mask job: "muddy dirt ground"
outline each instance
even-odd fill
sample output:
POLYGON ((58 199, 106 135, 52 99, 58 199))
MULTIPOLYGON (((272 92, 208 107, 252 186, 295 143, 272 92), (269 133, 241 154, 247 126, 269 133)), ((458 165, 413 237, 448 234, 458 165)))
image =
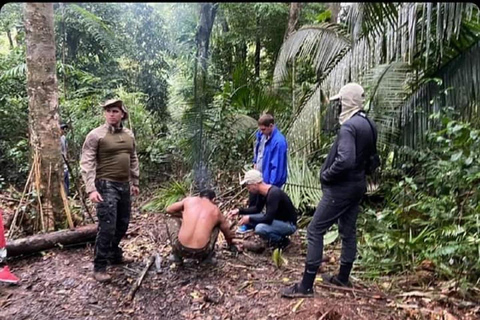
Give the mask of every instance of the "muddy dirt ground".
MULTIPOLYGON (((480 319, 480 308, 473 303, 467 303, 467 307, 447 301, 439 302, 431 298, 431 292, 410 288, 407 295, 392 291, 381 291, 377 284, 364 282, 358 274, 353 273, 355 286, 353 290, 327 286, 320 281, 316 282, 316 298, 289 300, 280 297, 279 291, 301 278, 305 256, 302 234, 295 234, 283 255, 287 263, 279 268, 273 262, 272 251, 268 249, 260 254, 246 252, 235 255, 225 249, 225 244, 221 236, 217 245, 217 265, 211 266, 188 261, 181 267, 167 261, 170 248, 164 220, 161 214, 136 214, 133 218, 126 237, 122 243, 126 255, 134 258, 135 262, 125 266, 109 267, 108 271, 113 277, 113 282, 106 284, 97 283, 92 277, 93 244, 67 248, 58 248, 38 254, 9 260, 10 269, 22 279, 18 286, 0 284, 0 319, 16 320, 27 319, 303 319, 341 320, 345 319, 480 319), (161 258, 149 270, 131 302, 126 299, 129 292, 144 268, 147 260, 156 253, 161 258)), ((327 262, 322 267, 322 272, 334 272, 338 266, 338 247, 326 251, 327 262)))

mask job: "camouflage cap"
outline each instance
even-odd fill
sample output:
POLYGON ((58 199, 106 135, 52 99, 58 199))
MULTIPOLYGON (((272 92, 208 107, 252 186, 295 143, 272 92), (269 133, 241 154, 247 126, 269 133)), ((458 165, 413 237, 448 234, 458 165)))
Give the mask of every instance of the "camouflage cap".
POLYGON ((119 107, 124 113, 123 121, 124 120, 128 118, 128 112, 122 100, 118 99, 108 99, 110 100, 106 100, 101 106, 102 108, 113 107, 119 107))

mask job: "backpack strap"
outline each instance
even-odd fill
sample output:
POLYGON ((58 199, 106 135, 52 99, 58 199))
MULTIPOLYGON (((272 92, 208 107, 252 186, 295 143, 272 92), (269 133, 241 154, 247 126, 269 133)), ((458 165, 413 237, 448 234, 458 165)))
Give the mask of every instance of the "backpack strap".
POLYGON ((361 111, 357 113, 357 114, 361 116, 367 121, 370 126, 372 133, 373 140, 374 144, 374 154, 377 154, 377 146, 376 148, 377 142, 377 137, 375 133, 375 131, 371 122, 366 115, 366 114, 361 111))

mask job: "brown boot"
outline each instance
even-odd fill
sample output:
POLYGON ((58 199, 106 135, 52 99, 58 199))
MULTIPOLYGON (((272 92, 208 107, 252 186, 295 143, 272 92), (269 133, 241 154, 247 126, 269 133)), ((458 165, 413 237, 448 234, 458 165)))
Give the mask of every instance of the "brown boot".
POLYGON ((112 265, 124 265, 129 264, 134 262, 136 261, 132 258, 128 257, 123 257, 120 259, 114 260, 109 263, 112 265))
POLYGON ((99 282, 105 283, 103 282, 109 282, 111 280, 111 276, 105 271, 94 271, 93 275, 95 279, 99 282))

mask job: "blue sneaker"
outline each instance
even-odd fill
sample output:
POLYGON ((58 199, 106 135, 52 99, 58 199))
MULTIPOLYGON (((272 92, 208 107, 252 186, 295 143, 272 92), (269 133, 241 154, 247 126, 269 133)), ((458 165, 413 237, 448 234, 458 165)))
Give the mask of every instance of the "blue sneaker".
POLYGON ((246 233, 252 231, 253 229, 254 228, 250 228, 246 225, 243 225, 239 227, 236 232, 242 234, 242 233, 246 233))

